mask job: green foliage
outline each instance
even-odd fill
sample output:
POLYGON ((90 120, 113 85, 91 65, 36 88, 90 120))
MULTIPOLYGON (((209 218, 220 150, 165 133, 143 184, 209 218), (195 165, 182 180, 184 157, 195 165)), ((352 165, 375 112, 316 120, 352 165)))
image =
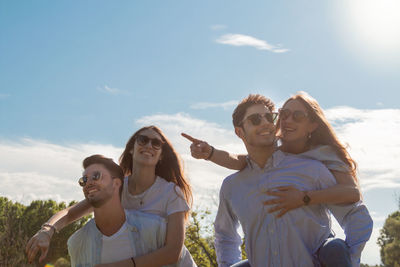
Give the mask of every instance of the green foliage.
MULTIPOLYGON (((14 203, 5 198, 0 196, 0 266, 44 266, 45 263, 40 263, 36 260, 33 265, 28 265, 24 251, 29 238, 33 236, 41 226, 45 222, 58 211, 66 208, 65 203, 57 203, 52 200, 41 201, 41 200, 33 201, 28 207, 18 203, 14 203)), ((44 262, 56 262, 61 256, 69 260, 66 244, 67 240, 71 234, 81 227, 87 221, 89 217, 85 217, 73 224, 66 227, 58 234, 53 235, 51 243, 51 247, 47 256, 44 262)))
POLYGON ((400 267, 400 211, 396 211, 388 216, 382 229, 381 228, 380 236, 377 243, 381 248, 380 252, 381 254, 381 259, 384 265, 390 267, 400 267))
MULTIPOLYGON (((67 240, 71 234, 83 226, 89 218, 89 216, 82 219, 66 227, 52 238, 49 252, 43 264, 38 262, 38 255, 35 262, 28 265, 25 253, 25 247, 30 237, 32 237, 49 218, 59 211, 66 208, 66 203, 58 203, 52 200, 39 200, 31 202, 30 206, 25 206, 19 203, 14 203, 6 198, 0 196, 0 266, 44 266, 44 264, 49 263, 56 267, 65 267, 70 266, 67 248, 67 240)), ((215 249, 214 244, 214 231, 212 225, 209 221, 210 215, 210 211, 192 211, 190 218, 190 223, 186 230, 185 244, 195 261, 199 267, 210 267, 217 266, 215 249)), ((242 248, 243 254, 243 258, 246 258, 243 244, 242 248)), ((67 206, 73 205, 73 202, 67 206)))

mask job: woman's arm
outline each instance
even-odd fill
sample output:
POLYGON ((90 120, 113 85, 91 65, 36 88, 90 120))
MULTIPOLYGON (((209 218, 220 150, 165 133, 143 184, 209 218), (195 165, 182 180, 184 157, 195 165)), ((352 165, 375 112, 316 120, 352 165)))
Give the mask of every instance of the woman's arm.
POLYGON ((216 149, 208 144, 207 142, 194 138, 184 133, 180 134, 192 142, 191 147, 191 154, 194 158, 199 159, 204 159, 209 160, 221 166, 226 168, 235 170, 239 170, 243 169, 246 165, 246 155, 241 155, 231 154, 225 151, 216 149))
POLYGON ((26 246, 26 250, 28 262, 32 262, 40 249, 41 255, 38 261, 42 261, 47 255, 49 248, 51 239, 55 231, 58 231, 64 228, 64 227, 90 213, 94 210, 86 200, 82 200, 72 206, 58 212, 49 219, 45 224, 50 226, 43 226, 28 242, 26 246))
POLYGON ((308 204, 310 205, 315 204, 348 204, 358 202, 361 198, 361 194, 358 186, 353 178, 349 173, 336 171, 331 171, 336 180, 337 184, 331 187, 325 189, 309 191, 306 193, 292 186, 279 187, 275 189, 279 191, 271 191, 267 192, 268 195, 277 197, 275 198, 264 202, 265 205, 276 205, 268 210, 271 213, 276 211, 280 211, 276 217, 280 217, 290 210, 298 208, 305 205, 303 199, 307 193, 310 200, 308 204))
MULTIPOLYGON (((182 249, 184 243, 185 231, 185 212, 178 212, 172 214, 168 216, 168 222, 167 227, 166 240, 165 245, 161 248, 157 250, 147 254, 140 256, 134 258, 135 264, 136 267, 156 267, 176 263, 179 259, 182 249)), ((96 267, 108 267, 125 266, 130 267, 134 266, 131 259, 121 261, 107 264, 96 265, 96 267)))

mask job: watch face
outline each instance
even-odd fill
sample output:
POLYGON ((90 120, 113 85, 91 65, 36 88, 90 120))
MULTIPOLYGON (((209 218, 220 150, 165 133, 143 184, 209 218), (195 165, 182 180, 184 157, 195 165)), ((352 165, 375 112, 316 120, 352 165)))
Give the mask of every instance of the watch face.
POLYGON ((303 201, 305 205, 308 205, 311 199, 310 198, 306 193, 303 198, 303 201))

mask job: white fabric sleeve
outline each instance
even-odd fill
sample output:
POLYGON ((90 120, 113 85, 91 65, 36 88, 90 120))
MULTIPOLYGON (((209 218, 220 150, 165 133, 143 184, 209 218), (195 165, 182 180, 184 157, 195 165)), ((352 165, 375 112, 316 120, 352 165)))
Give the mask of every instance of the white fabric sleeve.
POLYGON ((365 205, 360 201, 356 203, 348 205, 328 205, 328 208, 332 213, 339 223, 343 229, 346 236, 346 240, 345 241, 350 248, 351 259, 354 266, 359 266, 360 262, 361 253, 366 243, 369 239, 371 235, 373 228, 373 222, 371 217, 365 205))
POLYGON ((216 218, 214 223, 215 233, 215 246, 217 258, 218 266, 221 267, 226 267, 231 265, 241 260, 241 247, 242 239, 238 233, 239 223, 237 217, 233 213, 230 208, 229 202, 225 199, 223 191, 223 184, 220 191, 220 197, 219 206, 216 218))
MULTIPOLYGON (((345 241, 350 248, 351 259, 354 266, 359 266, 360 262, 361 253, 366 243, 369 239, 371 235, 373 227, 373 221, 365 205, 360 200, 359 202, 347 205, 325 205, 327 207, 336 219, 344 231, 346 237, 345 241)), ((336 183, 333 176, 326 168, 320 168, 320 179, 321 187, 324 188, 331 186, 336 183)))
POLYGON ((167 212, 167 216, 177 212, 185 212, 189 210, 190 209, 185 199, 182 191, 178 186, 174 185, 170 187, 170 191, 168 196, 166 212, 167 212))
POLYGON ((349 166, 342 161, 337 155, 332 147, 328 145, 323 145, 315 147, 314 148, 298 155, 301 157, 308 158, 322 162, 328 169, 336 171, 346 172, 350 170, 349 166))

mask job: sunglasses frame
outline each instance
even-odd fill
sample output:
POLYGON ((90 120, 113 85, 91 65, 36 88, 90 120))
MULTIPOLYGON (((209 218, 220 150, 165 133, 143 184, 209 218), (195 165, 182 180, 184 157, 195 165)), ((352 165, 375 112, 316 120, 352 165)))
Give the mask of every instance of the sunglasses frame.
MULTIPOLYGON (((86 186, 88 179, 87 175, 85 175, 78 179, 79 186, 80 185, 82 187, 86 186)), ((91 179, 94 181, 97 181, 101 179, 102 177, 102 173, 98 171, 97 171, 95 172, 94 172, 92 176, 91 175, 91 179)))
POLYGON ((262 118, 264 118, 270 123, 275 124, 277 120, 278 116, 278 113, 276 112, 268 112, 263 114, 261 113, 254 113, 250 115, 243 119, 240 125, 244 125, 243 124, 245 120, 249 120, 253 126, 257 126, 261 124, 262 118), (259 122, 254 122, 254 120, 255 119, 259 122), (272 120, 272 121, 270 120, 271 118, 272 120))
POLYGON ((156 138, 151 138, 145 135, 138 135, 136 139, 137 144, 141 146, 146 146, 150 141, 151 143, 152 148, 156 150, 160 150, 165 143, 163 140, 156 138), (156 142, 160 144, 159 146, 154 143, 155 142, 156 142))
POLYGON ((289 117, 292 117, 293 121, 299 123, 303 122, 305 119, 309 117, 309 116, 308 112, 305 112, 300 110, 296 110, 292 111, 289 109, 285 109, 281 108, 280 110, 279 108, 279 119, 286 121, 289 117), (283 112, 288 112, 288 114, 284 119, 281 114, 283 112), (300 117, 297 115, 295 114, 301 114, 301 117, 300 117))

